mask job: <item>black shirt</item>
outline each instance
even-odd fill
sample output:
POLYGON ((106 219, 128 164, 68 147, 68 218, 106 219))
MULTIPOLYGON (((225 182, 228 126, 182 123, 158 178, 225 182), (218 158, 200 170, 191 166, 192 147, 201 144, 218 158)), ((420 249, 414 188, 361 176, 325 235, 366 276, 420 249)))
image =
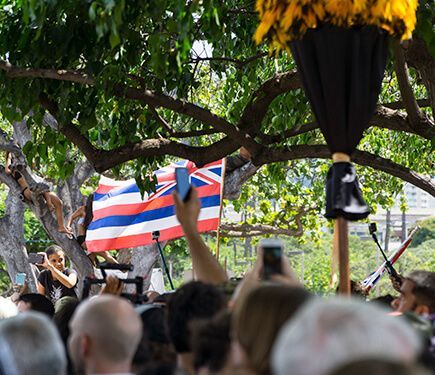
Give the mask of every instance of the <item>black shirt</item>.
MULTIPOLYGON (((54 303, 62 297, 69 296, 77 298, 77 295, 74 288, 69 288, 64 285, 58 280, 54 280, 52 276, 51 271, 46 269, 41 272, 38 277, 38 281, 45 289, 45 293, 46 297, 50 299, 54 303)), ((61 272, 68 276, 71 274, 78 274, 74 270, 66 268, 61 272)))

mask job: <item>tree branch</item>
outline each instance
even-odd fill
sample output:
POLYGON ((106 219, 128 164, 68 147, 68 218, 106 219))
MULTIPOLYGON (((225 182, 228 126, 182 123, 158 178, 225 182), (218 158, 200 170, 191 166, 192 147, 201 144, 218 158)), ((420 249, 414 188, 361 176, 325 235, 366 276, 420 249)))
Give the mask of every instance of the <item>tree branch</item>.
MULTIPOLYGON (((403 101, 398 101, 394 102, 381 104, 385 107, 390 109, 397 110, 405 108, 404 103, 403 101)), ((417 104, 420 108, 429 107, 431 104, 429 99, 418 99, 416 100, 417 104)))
POLYGON ((264 57, 268 55, 268 52, 261 52, 257 54, 249 57, 243 60, 227 57, 198 57, 191 60, 187 63, 195 63, 203 61, 222 62, 227 62, 235 64, 238 68, 241 68, 258 59, 264 57))
POLYGON ((421 122, 427 122, 428 120, 425 115, 420 109, 415 98, 413 91, 408 78, 409 73, 404 54, 402 47, 398 41, 394 41, 393 45, 393 49, 395 57, 395 69, 399 87, 404 105, 408 115, 410 126, 414 128, 421 126, 421 122))
MULTIPOLYGON (((378 105, 376 111, 369 123, 369 126, 373 126, 390 130, 415 134, 429 140, 433 139, 435 136, 435 127, 429 127, 431 126, 413 128, 410 126, 406 115, 397 110, 393 110, 384 106, 378 105)), ((286 130, 282 134, 272 135, 261 134, 259 136, 263 144, 268 145, 284 141, 288 138, 296 136, 319 128, 317 122, 310 122, 312 123, 301 124, 286 130)), ((397 104, 392 106, 399 106, 397 104)))
MULTIPOLYGON (((201 107, 183 100, 174 98, 167 95, 153 92, 149 90, 130 87, 120 84, 113 85, 113 94, 118 97, 126 99, 136 100, 152 107, 162 107, 190 117, 202 123, 228 135, 240 144, 245 146, 253 150, 257 150, 261 148, 247 133, 236 128, 235 126, 224 119, 201 107)), ((0 61, 0 69, 5 70, 10 78, 41 78, 73 82, 81 84, 94 85, 95 81, 93 77, 81 72, 66 70, 37 69, 16 67, 5 61, 0 61)), ((54 115, 54 108, 49 109, 52 104, 45 103, 45 108, 54 115)), ((75 139, 84 145, 83 140, 75 139)), ((48 102, 46 97, 45 102, 48 102)))
POLYGON ((218 134, 219 132, 213 129, 204 129, 202 130, 194 130, 183 132, 174 132, 171 136, 171 137, 176 138, 185 138, 196 137, 206 135, 218 134))
MULTIPOLYGON (((258 131, 272 101, 278 96, 289 91, 303 87, 298 73, 294 70, 294 71, 284 73, 273 77, 262 84, 253 94, 250 101, 245 108, 238 124, 238 128, 249 131, 250 135, 255 137, 258 131)), ((255 153, 249 147, 245 146, 254 156, 255 153)))
POLYGON ((114 85, 114 91, 115 95, 122 98, 136 100, 148 105, 155 107, 161 107, 172 110, 177 113, 186 115, 202 123, 228 135, 235 141, 249 149, 256 150, 262 148, 245 132, 241 131, 224 119, 203 108, 191 103, 162 94, 156 93, 149 90, 141 90, 121 85, 114 85))
POLYGON ((415 34, 408 48, 405 52, 406 61, 410 67, 411 66, 417 70, 428 92, 433 116, 435 116, 435 59, 430 52, 426 43, 422 38, 415 34))
POLYGON ((92 77, 83 72, 71 70, 63 69, 56 70, 52 69, 48 69, 20 68, 12 65, 6 61, 0 61, 0 70, 6 71, 8 78, 35 78, 50 79, 66 81, 90 85, 94 85, 95 81, 92 77))
MULTIPOLYGON (((384 172, 408 182, 434 196, 435 196, 435 183, 428 177, 419 174, 406 167, 389 160, 368 152, 356 150, 352 156, 352 161, 360 165, 371 167, 384 172)), ((278 150, 271 148, 265 150, 262 154, 256 157, 251 161, 256 165, 261 165, 281 161, 310 158, 330 159, 331 153, 326 145, 296 145, 283 150, 278 150)))
POLYGON ((127 144, 116 149, 108 151, 100 151, 100 155, 95 159, 94 166, 96 170, 100 173, 115 166, 125 162, 139 157, 156 156, 163 156, 170 155, 193 161, 198 166, 200 166, 225 157, 238 149, 239 145, 231 140, 228 136, 208 146, 200 147, 191 146, 161 138, 162 139, 151 139, 145 140, 136 144, 127 144))
POLYGON ((232 171, 226 173, 225 177, 223 197, 230 200, 235 200, 240 197, 242 185, 253 176, 257 172, 260 167, 258 166, 254 166, 251 162, 247 162, 247 163, 236 169, 232 171))
POLYGON ((159 124, 167 131, 169 135, 173 135, 174 131, 173 130, 167 122, 159 115, 157 111, 154 107, 150 106, 150 109, 152 113, 156 119, 159 124))
POLYGON ((302 225, 298 219, 298 229, 288 228, 282 228, 274 226, 262 224, 250 224, 246 223, 240 224, 226 224, 224 223, 220 225, 220 237, 249 237, 260 236, 269 234, 278 235, 284 235, 294 237, 299 237, 303 234, 303 230, 302 225))

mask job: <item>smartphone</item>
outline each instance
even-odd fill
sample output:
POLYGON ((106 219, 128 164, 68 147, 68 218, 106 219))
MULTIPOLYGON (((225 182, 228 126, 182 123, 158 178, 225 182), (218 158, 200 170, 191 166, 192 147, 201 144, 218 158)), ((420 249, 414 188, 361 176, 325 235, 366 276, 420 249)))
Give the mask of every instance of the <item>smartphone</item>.
POLYGON ((282 261, 283 245, 282 241, 275 239, 265 239, 260 242, 260 246, 263 250, 263 276, 262 274, 264 280, 269 280, 272 275, 282 273, 282 261))
POLYGON ((29 263, 36 264, 43 264, 44 262, 44 254, 33 253, 29 253, 31 254, 28 254, 29 263))
POLYGON ((188 169, 183 167, 178 167, 180 168, 175 168, 176 186, 177 192, 182 200, 186 201, 189 199, 191 188, 189 176, 188 169))
POLYGON ((21 286, 25 284, 26 274, 24 273, 17 273, 15 276, 15 285, 19 285, 21 286))

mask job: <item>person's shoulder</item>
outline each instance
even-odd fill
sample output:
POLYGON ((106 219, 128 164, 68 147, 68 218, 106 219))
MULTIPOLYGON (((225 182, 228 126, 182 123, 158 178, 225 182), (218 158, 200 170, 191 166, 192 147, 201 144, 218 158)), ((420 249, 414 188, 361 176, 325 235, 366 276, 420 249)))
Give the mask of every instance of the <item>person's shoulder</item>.
POLYGON ((46 280, 48 276, 50 273, 50 271, 48 269, 44 269, 44 270, 40 272, 37 278, 38 281, 45 280, 46 280))
POLYGON ((65 268, 63 271, 63 273, 67 275, 68 277, 71 274, 76 274, 77 276, 77 271, 76 271, 73 269, 69 268, 65 268))

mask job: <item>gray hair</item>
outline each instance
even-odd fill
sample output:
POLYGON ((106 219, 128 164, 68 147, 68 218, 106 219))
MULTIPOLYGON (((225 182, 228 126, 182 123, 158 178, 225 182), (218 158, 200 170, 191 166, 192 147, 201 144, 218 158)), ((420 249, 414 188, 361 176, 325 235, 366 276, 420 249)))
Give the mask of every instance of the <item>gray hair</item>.
POLYGON ((273 349, 272 364, 275 375, 324 375, 350 362, 370 358, 387 360, 400 363, 411 363, 421 350, 421 342, 414 330, 401 318, 389 316, 386 309, 360 301, 336 297, 328 300, 316 299, 306 304, 282 329, 273 349))
POLYGON ((66 374, 66 369, 67 363, 65 349, 59 334, 53 323, 41 313, 33 312, 26 312, 0 322, 0 342, 2 350, 0 350, 0 364, 3 368, 5 374, 16 375, 38 375, 55 374, 62 375, 66 374))
POLYGON ((17 315, 18 311, 17 306, 9 299, 0 296, 0 320, 11 317, 17 315))

